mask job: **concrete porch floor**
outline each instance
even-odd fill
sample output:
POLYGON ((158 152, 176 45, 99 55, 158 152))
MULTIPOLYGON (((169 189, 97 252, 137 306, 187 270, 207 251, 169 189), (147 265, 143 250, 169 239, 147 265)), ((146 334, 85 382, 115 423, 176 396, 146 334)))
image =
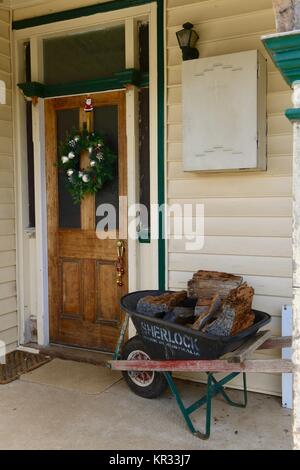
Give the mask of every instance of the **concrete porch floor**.
MULTIPOLYGON (((210 440, 202 441, 191 435, 188 431, 174 399, 168 391, 162 398, 154 400, 146 400, 134 395, 128 388, 122 378, 120 380, 102 393, 91 395, 77 391, 64 390, 53 386, 25 382, 18 380, 7 385, 0 386, 0 449, 132 449, 136 450, 157 449, 173 450, 230 449, 288 449, 292 448, 291 437, 291 411, 282 409, 279 398, 249 392, 249 404, 245 410, 229 407, 220 397, 216 397, 213 402, 212 434, 210 440)), ((187 403, 194 401, 204 393, 204 386, 178 380, 179 390, 183 390, 187 403)), ((194 414, 194 421, 199 428, 204 425, 203 410, 194 414)), ((240 391, 231 391, 233 399, 239 399, 240 391)), ((101 372, 101 367, 97 366, 97 371, 101 372)))

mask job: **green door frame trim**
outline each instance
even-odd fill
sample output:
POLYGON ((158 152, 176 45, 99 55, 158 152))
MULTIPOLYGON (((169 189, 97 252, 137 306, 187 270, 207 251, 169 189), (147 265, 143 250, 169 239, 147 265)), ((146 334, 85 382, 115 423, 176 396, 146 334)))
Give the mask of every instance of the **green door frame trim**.
MULTIPOLYGON (((12 25, 13 30, 17 30, 34 27, 56 22, 74 19, 99 13, 113 11, 132 7, 150 3, 157 3, 157 63, 158 85, 157 91, 158 107, 158 136, 157 159, 158 168, 157 172, 158 184, 158 202, 159 206, 163 206, 165 199, 165 161, 164 156, 165 150, 164 146, 165 138, 165 99, 164 40, 164 0, 114 0, 103 3, 64 11, 22 20, 14 21, 12 25)), ((161 291, 165 289, 166 266, 166 249, 164 235, 164 215, 160 210, 159 217, 158 263, 158 287, 161 291)))
POLYGON ((86 80, 75 82, 71 82, 64 84, 47 85, 37 82, 29 82, 18 84, 18 86, 26 97, 34 97, 47 98, 63 96, 75 94, 88 93, 92 93, 115 90, 126 88, 127 85, 134 85, 138 87, 149 87, 149 74, 145 73, 141 74, 140 71, 133 69, 126 69, 116 73, 110 77, 93 80, 86 80))

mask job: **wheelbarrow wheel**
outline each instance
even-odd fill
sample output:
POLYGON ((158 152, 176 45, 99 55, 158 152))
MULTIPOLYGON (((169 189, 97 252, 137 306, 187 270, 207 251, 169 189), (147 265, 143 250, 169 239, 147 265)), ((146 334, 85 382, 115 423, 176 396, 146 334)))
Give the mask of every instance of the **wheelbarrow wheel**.
MULTIPOLYGON (((141 397, 149 399, 157 398, 162 395, 168 386, 166 379, 162 373, 149 371, 123 371, 123 376, 129 387, 135 394, 141 397)), ((125 343, 122 353, 122 360, 151 360, 150 352, 149 351, 139 336, 135 336, 125 343)))

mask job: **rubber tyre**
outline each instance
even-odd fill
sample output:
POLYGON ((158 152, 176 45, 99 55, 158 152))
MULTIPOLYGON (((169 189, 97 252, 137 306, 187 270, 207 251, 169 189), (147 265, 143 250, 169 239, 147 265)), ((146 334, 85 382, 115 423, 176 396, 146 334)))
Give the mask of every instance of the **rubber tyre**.
MULTIPOLYGON (((123 376, 129 387, 135 394, 141 397, 148 399, 152 399, 157 398, 163 394, 167 388, 168 384, 163 374, 164 373, 154 372, 154 377, 152 381, 149 385, 144 386, 140 386, 135 382, 132 379, 129 371, 123 371, 123 376)), ((130 355, 134 354, 135 351, 142 351, 151 359, 149 351, 139 336, 135 336, 125 343, 122 352, 122 359, 127 360, 130 355)))

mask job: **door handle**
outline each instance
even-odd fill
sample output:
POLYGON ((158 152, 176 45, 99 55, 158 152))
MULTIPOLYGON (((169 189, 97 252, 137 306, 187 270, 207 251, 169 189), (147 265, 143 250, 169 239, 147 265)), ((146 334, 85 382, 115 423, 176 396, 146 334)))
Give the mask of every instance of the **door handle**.
POLYGON ((116 269, 117 277, 116 282, 118 286, 122 287, 123 285, 123 275, 125 274, 124 263, 124 259, 125 245, 123 241, 119 240, 117 242, 117 256, 116 269))
POLYGON ((123 257, 125 249, 125 245, 123 241, 119 240, 118 239, 117 246, 117 253, 118 257, 124 258, 123 257))

